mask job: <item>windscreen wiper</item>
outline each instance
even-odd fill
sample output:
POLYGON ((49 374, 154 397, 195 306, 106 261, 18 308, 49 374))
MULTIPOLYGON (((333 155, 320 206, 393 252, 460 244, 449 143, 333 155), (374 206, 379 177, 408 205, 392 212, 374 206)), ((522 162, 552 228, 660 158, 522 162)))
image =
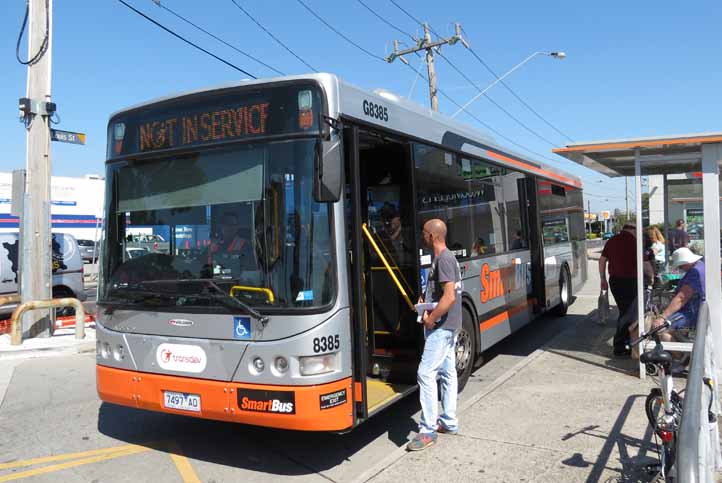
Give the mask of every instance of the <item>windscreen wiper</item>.
POLYGON ((264 326, 268 323, 269 317, 260 313, 249 305, 225 292, 216 283, 211 280, 201 279, 197 281, 205 282, 207 286, 211 287, 216 291, 214 298, 228 307, 233 308, 241 307, 254 317, 264 326))
POLYGON ((220 302, 227 308, 236 309, 240 308, 250 315, 257 319, 264 326, 268 323, 269 317, 262 314, 249 305, 228 294, 222 289, 211 279, 179 279, 177 280, 170 280, 166 281, 162 280, 141 282, 145 284, 174 283, 200 283, 205 286, 211 288, 214 292, 206 294, 213 299, 220 302))

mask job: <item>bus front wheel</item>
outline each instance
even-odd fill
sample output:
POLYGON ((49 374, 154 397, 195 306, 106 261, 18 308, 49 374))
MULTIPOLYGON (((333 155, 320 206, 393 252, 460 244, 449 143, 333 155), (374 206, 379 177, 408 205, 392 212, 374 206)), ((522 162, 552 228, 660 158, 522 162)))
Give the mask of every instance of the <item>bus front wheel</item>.
POLYGON ((468 381, 474 364, 474 359, 476 352, 476 342, 474 330, 474 325, 470 311, 463 307, 462 312, 462 327, 457 336, 455 350, 458 385, 458 391, 461 392, 468 381))

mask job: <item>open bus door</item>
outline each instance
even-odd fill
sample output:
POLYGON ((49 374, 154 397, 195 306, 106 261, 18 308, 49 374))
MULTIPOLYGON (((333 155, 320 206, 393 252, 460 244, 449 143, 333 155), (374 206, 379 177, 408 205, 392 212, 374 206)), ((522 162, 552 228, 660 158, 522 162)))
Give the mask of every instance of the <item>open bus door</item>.
POLYGON ((542 229, 539 212, 539 208, 537 192, 537 180, 533 177, 526 177, 517 181, 522 204, 527 209, 521 210, 523 224, 528 227, 529 246, 531 259, 532 281, 532 297, 534 301, 534 313, 540 313, 546 306, 546 301, 544 267, 544 251, 542 229))
POLYGON ((344 139, 346 166, 346 212, 352 294, 353 352, 356 407, 356 421, 360 421, 390 404, 416 388, 415 373, 419 358, 419 329, 415 321, 414 302, 418 296, 420 283, 415 232, 417 232, 413 191, 413 165, 409 145, 348 124, 344 129, 344 139), (397 228, 400 222, 404 243, 398 243, 398 238, 391 239, 387 234, 397 228))

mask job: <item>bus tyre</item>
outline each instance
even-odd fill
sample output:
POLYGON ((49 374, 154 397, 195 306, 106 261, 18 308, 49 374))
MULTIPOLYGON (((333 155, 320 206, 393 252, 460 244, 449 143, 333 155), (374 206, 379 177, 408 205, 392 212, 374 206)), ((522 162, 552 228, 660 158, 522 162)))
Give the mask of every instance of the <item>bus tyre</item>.
POLYGON ((458 383, 458 391, 461 392, 467 383, 473 368, 476 351, 476 340, 472 316, 468 309, 462 308, 462 327, 458 333, 455 348, 456 367, 458 383))
POLYGON ((560 302, 553 310, 554 315, 565 316, 567 312, 572 299, 571 278, 567 266, 565 264, 561 271, 559 283, 560 295, 560 302))

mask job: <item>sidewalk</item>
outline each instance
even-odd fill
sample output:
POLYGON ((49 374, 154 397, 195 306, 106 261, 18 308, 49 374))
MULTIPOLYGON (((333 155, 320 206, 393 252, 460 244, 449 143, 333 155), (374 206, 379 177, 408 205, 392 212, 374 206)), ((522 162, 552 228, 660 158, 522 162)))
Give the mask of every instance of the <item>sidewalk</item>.
POLYGON ((644 402, 652 382, 638 380, 636 360, 610 358, 613 317, 607 326, 601 328, 594 320, 594 295, 584 294, 571 307, 578 313, 587 313, 544 348, 528 357, 514 375, 466 408, 460 408, 460 433, 456 436, 440 435, 436 445, 423 452, 398 454, 398 459, 387 467, 365 475, 367 481, 379 482, 410 481, 493 481, 584 482, 649 481, 649 477, 640 468, 656 459, 656 451, 644 410, 644 402))

